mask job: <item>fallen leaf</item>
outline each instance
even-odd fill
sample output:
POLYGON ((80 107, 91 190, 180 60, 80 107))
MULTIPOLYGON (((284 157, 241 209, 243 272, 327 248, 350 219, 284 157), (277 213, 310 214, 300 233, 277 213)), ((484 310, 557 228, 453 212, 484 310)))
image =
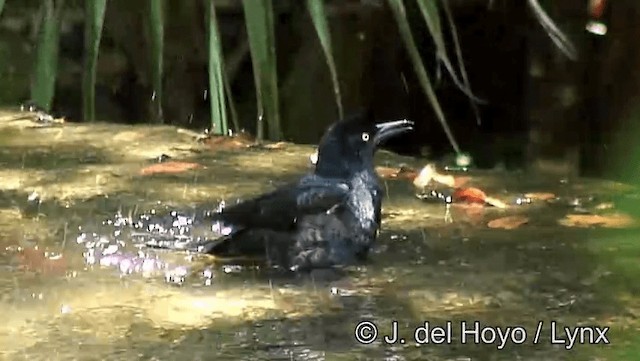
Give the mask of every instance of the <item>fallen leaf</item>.
POLYGON ((228 149, 226 150, 247 148, 256 145, 255 139, 249 134, 245 132, 242 132, 232 136, 223 136, 221 135, 211 136, 205 139, 204 142, 206 144, 212 149, 228 149))
POLYGON ((569 214, 564 218, 558 221, 558 223, 564 226, 575 227, 582 227, 599 226, 607 228, 624 228, 636 224, 635 220, 631 217, 625 214, 615 213, 617 214, 601 215, 569 214))
POLYGON ((432 181, 451 187, 455 187, 456 183, 455 178, 451 175, 445 175, 438 173, 436 169, 434 164, 429 164, 424 167, 420 171, 413 181, 414 186, 421 188, 425 188, 432 181))
POLYGON ((140 175, 150 175, 159 173, 172 174, 181 173, 188 170, 199 168, 202 166, 198 163, 186 162, 171 161, 169 162, 164 162, 151 165, 140 170, 140 175))
POLYGON ((418 175, 417 171, 411 168, 402 166, 399 170, 397 177, 400 178, 409 180, 413 181, 417 176, 418 175))
POLYGON ((504 209, 507 208, 507 204, 500 200, 496 198, 487 196, 485 199, 485 202, 490 205, 495 207, 498 208, 504 209))
POLYGON ((48 258, 44 252, 34 247, 29 247, 22 250, 19 255, 20 257, 22 267, 29 271, 40 272, 51 275, 58 275, 66 273, 67 265, 66 260, 61 256, 48 258))
POLYGON ((600 210, 605 210, 614 208, 614 204, 610 202, 603 202, 605 203, 601 203, 596 206, 595 209, 600 210))
POLYGON ((500 200, 496 198, 487 196, 486 193, 479 189, 474 187, 469 187, 467 188, 460 188, 456 189, 452 196, 454 202, 465 202, 472 203, 487 204, 502 209, 507 208, 507 204, 500 200))
POLYGON ((527 217, 519 215, 513 215, 515 216, 510 216, 498 218, 488 222, 487 226, 490 228, 511 229, 515 229, 519 227, 524 224, 528 223, 529 219, 527 217))
POLYGON ((377 168, 376 166, 376 171, 380 177, 385 178, 395 178, 401 169, 397 168, 387 167, 382 166, 378 166, 377 168))
POLYGON ((485 203, 487 198, 486 194, 481 190, 477 188, 470 187, 468 188, 459 188, 453 193, 453 197, 454 201, 463 201, 471 203, 485 203))
POLYGON ((556 198, 556 195, 552 193, 538 192, 534 192, 532 193, 527 193, 523 196, 526 198, 529 198, 533 200, 540 200, 544 201, 549 200, 556 198))
POLYGON ((380 177, 387 179, 399 178, 400 179, 414 180, 417 176, 417 172, 410 168, 402 166, 398 168, 380 166, 375 168, 380 177))
POLYGON ((486 207, 483 206, 483 204, 475 203, 457 203, 452 204, 453 209, 458 210, 455 217, 456 221, 463 221, 468 222, 475 226, 483 224, 486 211, 486 207))
POLYGON ((425 188, 433 179, 433 175, 436 171, 434 165, 430 164, 429 164, 422 168, 413 182, 414 186, 418 187, 419 188, 425 188))
POLYGON ((263 148, 268 149, 281 149, 285 148, 287 143, 283 141, 279 141, 281 142, 271 143, 263 145, 263 148))

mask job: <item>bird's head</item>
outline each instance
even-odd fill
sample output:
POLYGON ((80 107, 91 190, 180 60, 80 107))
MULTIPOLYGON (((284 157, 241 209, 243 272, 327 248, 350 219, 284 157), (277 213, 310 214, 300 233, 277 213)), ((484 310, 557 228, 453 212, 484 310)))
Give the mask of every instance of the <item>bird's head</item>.
POLYGON ((343 177, 367 168, 373 169, 373 157, 378 146, 389 138, 413 129, 413 122, 408 120, 400 120, 377 123, 374 122, 373 117, 370 113, 365 113, 343 119, 331 125, 322 138, 318 148, 318 156, 316 166, 316 174, 329 177, 343 177))

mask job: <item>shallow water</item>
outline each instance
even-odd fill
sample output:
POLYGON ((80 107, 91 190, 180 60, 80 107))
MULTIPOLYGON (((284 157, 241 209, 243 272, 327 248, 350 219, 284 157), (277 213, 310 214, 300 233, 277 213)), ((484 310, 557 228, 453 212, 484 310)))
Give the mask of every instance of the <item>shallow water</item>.
MULTIPOLYGON (((67 173, 38 164, 27 151, 24 162, 33 167, 21 170, 22 187, 3 186, 0 196, 0 265, 4 275, 0 280, 0 355, 5 359, 54 360, 210 360, 564 360, 634 360, 637 353, 640 257, 636 230, 568 227, 557 223, 567 213, 593 211, 601 204, 615 201, 620 188, 600 181, 554 179, 513 173, 479 172, 467 174, 484 190, 510 203, 524 192, 545 191, 558 195, 556 203, 538 201, 504 210, 489 207, 430 204, 417 199, 412 184, 402 179, 385 181, 388 197, 383 206, 383 229, 376 249, 367 265, 352 268, 338 281, 274 278, 249 263, 157 251, 155 255, 165 263, 189 268, 189 273, 176 284, 175 277, 166 282, 165 271, 122 273, 120 268, 87 263, 86 245, 77 242, 78 225, 97 224, 117 210, 134 213, 158 206, 157 201, 188 209, 198 200, 214 203, 233 194, 242 196, 264 190, 305 170, 306 149, 292 147, 280 154, 241 151, 198 154, 195 159, 207 169, 179 175, 144 177, 129 175, 122 169, 140 169, 144 157, 109 172, 98 168, 115 159, 102 155, 85 171, 90 179, 81 184, 82 171, 67 173), (563 344, 551 344, 551 321, 557 321, 559 326, 610 326, 609 345, 577 345, 570 350, 563 344), (489 344, 462 343, 460 328, 462 321, 496 327, 521 327, 526 334, 523 344, 493 342, 489 344), (451 325, 451 338, 445 342, 417 345, 412 340, 415 328, 427 321, 433 327, 451 325), (514 213, 529 217, 529 222, 513 230, 487 228, 487 221, 514 213), (355 338, 356 325, 366 320, 379 326, 378 339, 370 345, 360 344, 355 338), (74 197, 42 197, 42 202, 31 203, 26 199, 35 191, 47 195, 47 185, 57 186, 61 194, 81 194, 74 197), (110 192, 95 192, 95 187, 106 187, 91 179, 105 172, 121 182, 108 184, 110 192), (394 320, 405 343, 385 344, 382 337, 389 334, 394 320), (28 183, 29 174, 41 174, 38 185, 28 183), (540 322, 542 327, 537 344, 533 340, 540 322)), ((11 150, 0 154, 6 172, 18 158, 11 150)), ((397 164, 404 159, 382 154, 381 163, 397 164)), ((561 331, 555 338, 567 338, 561 331)))
MULTIPOLYGON (((453 209, 453 222, 444 222, 445 205, 429 205, 410 199, 409 189, 398 180, 390 184, 391 193, 407 192, 407 196, 390 201, 378 247, 369 264, 350 271, 345 278, 329 283, 298 280, 270 279, 259 270, 248 268, 237 271, 220 264, 209 264, 210 277, 202 277, 196 270, 206 259, 198 262, 181 254, 160 252, 159 258, 192 267, 192 275, 180 287, 167 282, 161 273, 146 275, 135 272, 124 276, 118 268, 87 265, 82 255, 82 245, 70 244, 65 249, 66 264, 63 270, 37 273, 15 267, 15 257, 4 257, 5 276, 0 288, 3 312, 0 324, 0 348, 3 355, 12 359, 197 359, 366 359, 503 360, 574 359, 592 354, 603 346, 577 346, 571 352, 550 344, 549 323, 555 320, 564 325, 608 325, 612 317, 625 316, 624 305, 614 294, 603 292, 601 285, 618 279, 614 269, 593 250, 610 241, 607 234, 594 235, 591 231, 551 225, 527 226, 511 231, 487 229, 481 221, 477 226, 464 220, 469 216, 463 211, 453 209), (355 340, 354 329, 358 323, 367 320, 380 326, 379 338, 390 333, 393 320, 398 322, 400 332, 410 341, 413 329, 428 320, 432 326, 452 324, 452 337, 448 344, 416 345, 408 340, 405 344, 386 345, 378 341, 370 345, 361 345, 355 340), (461 344, 460 324, 476 321, 488 326, 522 326, 527 334, 523 345, 508 344, 498 352, 497 345, 461 344), (544 322, 540 345, 531 344, 539 320, 544 322), (398 215, 406 212, 419 214, 426 218, 404 219, 398 215)), ((480 217, 491 219, 496 210, 489 209, 480 217)), ((548 210, 538 218, 541 224, 549 217, 548 210)), ((542 210, 531 208, 531 218, 542 210)), ((554 210, 558 217, 563 208, 554 210)))

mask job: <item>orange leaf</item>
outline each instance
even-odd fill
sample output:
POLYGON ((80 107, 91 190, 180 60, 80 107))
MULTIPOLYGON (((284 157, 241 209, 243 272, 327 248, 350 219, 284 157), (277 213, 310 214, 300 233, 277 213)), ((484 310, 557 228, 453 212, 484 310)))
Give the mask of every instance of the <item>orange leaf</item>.
POLYGON ((488 222, 487 226, 490 228, 513 229, 515 229, 524 224, 528 223, 529 219, 524 216, 514 215, 516 216, 510 216, 498 218, 488 222))
POLYGON ((396 176, 400 178, 409 180, 413 181, 417 176, 417 172, 414 169, 402 166, 399 170, 397 175, 396 176))
POLYGON ((187 162, 170 161, 168 162, 164 162, 151 165, 140 170, 140 175, 150 175, 158 173, 165 173, 172 174, 181 173, 185 171, 201 167, 201 165, 197 163, 187 162))
POLYGON ((527 199, 528 198, 535 200, 540 200, 544 201, 556 198, 556 195, 552 193, 540 192, 535 192, 531 193, 528 193, 524 195, 527 199))
POLYGON ((396 178, 412 180, 416 179, 416 171, 410 168, 404 167, 397 168, 380 166, 375 168, 380 177, 387 179, 392 178, 396 178))
MULTIPOLYGON (((453 203, 452 205, 455 209, 460 210, 462 215, 466 216, 466 220, 471 223, 475 225, 480 225, 484 220, 484 216, 486 212, 486 209, 483 204, 475 203, 453 203)), ((460 219, 459 217, 455 219, 460 219)))
POLYGON ((568 214, 564 219, 558 220, 561 225, 572 227, 579 227, 600 226, 608 228, 623 228, 633 226, 636 222, 630 216, 623 214, 595 215, 573 214, 568 214))
POLYGON ((205 140, 205 144, 207 144, 213 150, 217 149, 232 150, 238 149, 247 148, 255 144, 255 140, 247 133, 240 133, 233 136, 221 136, 219 135, 213 136, 205 140))
POLYGON ((63 257, 53 258, 48 258, 43 251, 33 247, 29 247, 22 250, 20 257, 22 265, 26 270, 48 274, 58 275, 66 273, 67 265, 66 261, 63 257))
POLYGON ((400 169, 396 168, 380 166, 379 166, 375 168, 380 177, 385 178, 393 178, 397 177, 397 176, 400 171, 400 169))
POLYGON ((487 197, 485 193, 481 190, 477 188, 470 187, 468 188, 460 188, 456 190, 453 194, 453 199, 456 201, 464 201, 472 203, 485 203, 487 197))

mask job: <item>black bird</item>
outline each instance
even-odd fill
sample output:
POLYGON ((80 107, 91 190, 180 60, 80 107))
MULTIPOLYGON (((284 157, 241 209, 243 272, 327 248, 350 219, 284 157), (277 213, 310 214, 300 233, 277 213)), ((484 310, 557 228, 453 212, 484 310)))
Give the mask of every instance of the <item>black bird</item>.
POLYGON ((375 124, 370 115, 359 114, 336 122, 327 131, 320 142, 315 170, 294 183, 283 186, 261 196, 238 203, 194 219, 187 232, 176 232, 169 227, 160 227, 168 232, 150 238, 147 244, 155 247, 188 249, 221 256, 266 256, 268 263, 275 267, 293 271, 304 271, 352 264, 365 259, 377 237, 381 222, 381 208, 383 190, 374 167, 374 153, 379 144, 389 138, 412 129, 413 122, 406 120, 393 121, 375 124), (176 245, 176 233, 182 233, 187 241, 181 246, 176 245))

